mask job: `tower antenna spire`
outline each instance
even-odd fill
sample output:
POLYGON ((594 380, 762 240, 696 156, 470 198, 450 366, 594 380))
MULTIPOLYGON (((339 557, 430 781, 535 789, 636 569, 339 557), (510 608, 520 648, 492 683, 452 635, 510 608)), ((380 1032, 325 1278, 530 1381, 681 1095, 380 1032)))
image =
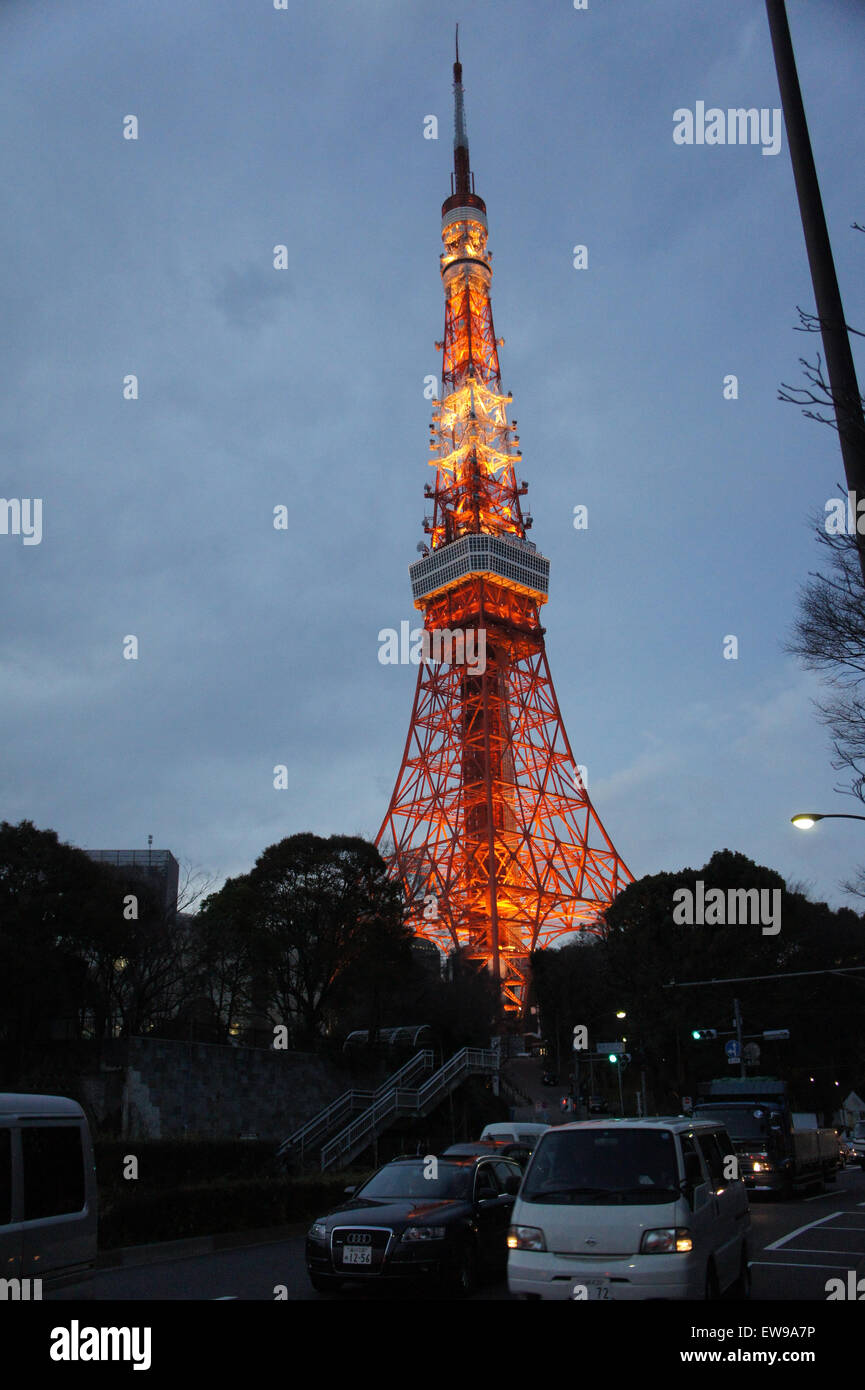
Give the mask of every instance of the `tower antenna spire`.
POLYGON ((458 36, 458 23, 456 29, 456 58, 453 66, 454 86, 454 194, 462 197, 472 192, 472 182, 470 170, 468 140, 466 128, 462 79, 462 66, 459 59, 458 36))

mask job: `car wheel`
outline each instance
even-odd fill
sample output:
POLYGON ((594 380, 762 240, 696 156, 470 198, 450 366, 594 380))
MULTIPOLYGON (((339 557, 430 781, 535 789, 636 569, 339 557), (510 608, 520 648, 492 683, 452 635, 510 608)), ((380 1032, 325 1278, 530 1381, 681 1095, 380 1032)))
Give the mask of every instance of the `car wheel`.
POLYGON ((341 1287, 341 1281, 333 1276, 309 1273, 310 1281, 314 1290, 321 1293, 336 1293, 341 1287))
POLYGON ((462 1249, 449 1279, 449 1286, 454 1295, 460 1298, 465 1298, 471 1295, 477 1287, 478 1279, 476 1251, 467 1243, 462 1249))
POLYGON ((710 1260, 707 1270, 705 1289, 704 1297, 705 1301, 716 1301, 719 1297, 719 1288, 717 1274, 713 1262, 710 1260))

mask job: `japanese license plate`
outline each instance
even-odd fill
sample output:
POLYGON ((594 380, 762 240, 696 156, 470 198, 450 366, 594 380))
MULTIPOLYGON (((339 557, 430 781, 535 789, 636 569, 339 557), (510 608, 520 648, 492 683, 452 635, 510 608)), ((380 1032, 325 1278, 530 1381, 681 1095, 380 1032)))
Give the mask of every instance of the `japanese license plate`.
POLYGON ((372 1250, 370 1246, 348 1246, 343 1249, 342 1263, 346 1265, 371 1265, 372 1250))
POLYGON ((597 1278, 577 1279, 572 1287, 571 1296, 574 1301, 609 1301, 611 1297, 609 1280, 597 1278))

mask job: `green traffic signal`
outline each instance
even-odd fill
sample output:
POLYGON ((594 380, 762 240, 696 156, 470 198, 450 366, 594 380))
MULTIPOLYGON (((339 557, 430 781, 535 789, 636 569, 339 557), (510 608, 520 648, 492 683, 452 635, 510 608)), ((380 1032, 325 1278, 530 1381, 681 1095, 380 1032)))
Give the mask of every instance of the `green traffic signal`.
POLYGON ((616 1064, 618 1060, 617 1054, 611 1052, 608 1056, 608 1061, 613 1064, 616 1064))

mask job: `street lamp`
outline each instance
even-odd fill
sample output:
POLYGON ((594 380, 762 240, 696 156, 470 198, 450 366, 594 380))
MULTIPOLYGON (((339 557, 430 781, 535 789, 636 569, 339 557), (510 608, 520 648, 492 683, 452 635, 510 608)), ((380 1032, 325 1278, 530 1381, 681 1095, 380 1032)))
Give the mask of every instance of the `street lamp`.
POLYGON ((815 823, 823 819, 832 818, 841 818, 865 820, 865 816, 849 813, 798 813, 791 818, 791 823, 799 829, 811 829, 815 823))

